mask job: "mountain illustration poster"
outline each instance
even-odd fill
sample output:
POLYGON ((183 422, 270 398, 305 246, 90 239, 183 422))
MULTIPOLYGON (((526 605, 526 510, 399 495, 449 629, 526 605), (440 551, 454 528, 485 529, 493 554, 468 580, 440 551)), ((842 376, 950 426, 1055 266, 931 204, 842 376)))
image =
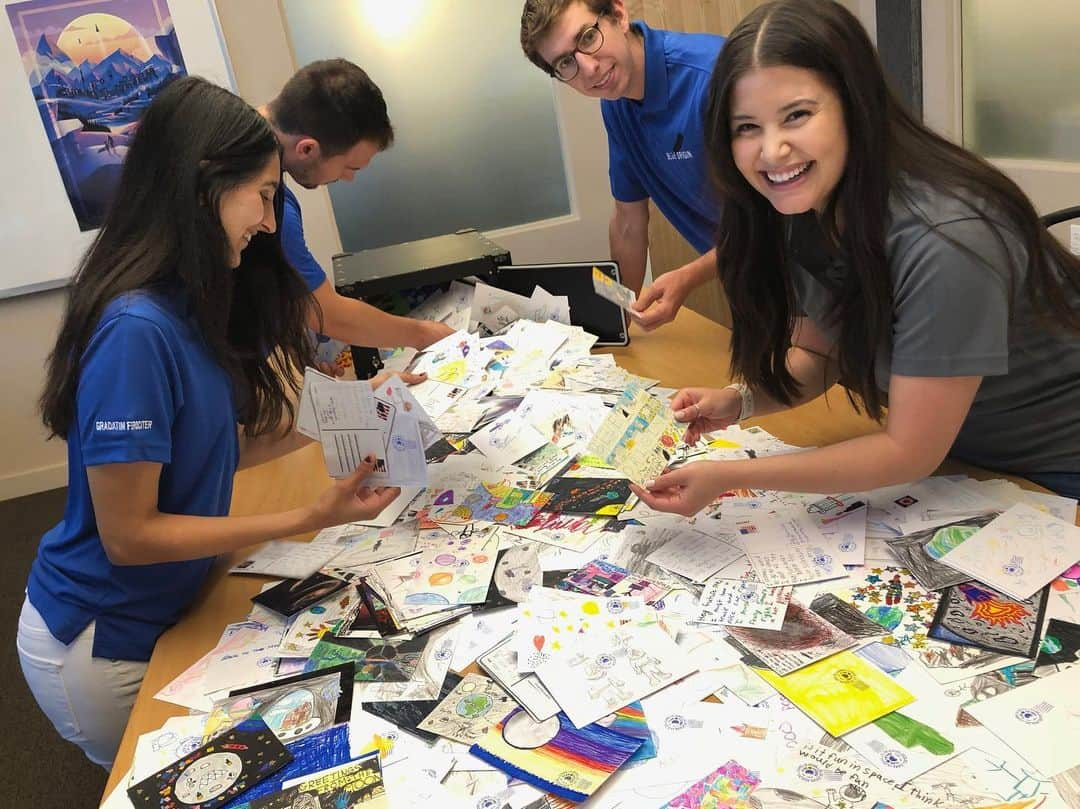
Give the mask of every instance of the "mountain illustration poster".
POLYGON ((81 231, 99 228, 115 191, 126 152, 141 115, 159 91, 171 81, 187 73, 166 0, 32 0, 5 6, 27 78, 60 174, 81 231))

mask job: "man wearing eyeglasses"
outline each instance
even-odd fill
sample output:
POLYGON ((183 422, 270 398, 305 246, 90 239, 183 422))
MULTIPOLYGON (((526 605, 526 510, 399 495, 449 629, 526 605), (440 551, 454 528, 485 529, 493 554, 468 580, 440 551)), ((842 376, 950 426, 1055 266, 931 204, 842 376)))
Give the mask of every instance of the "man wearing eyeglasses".
POLYGON ((702 120, 712 69, 724 40, 721 36, 655 30, 640 22, 630 22, 623 0, 526 0, 521 21, 521 45, 527 57, 541 69, 584 95, 601 99, 601 110, 609 141, 609 175, 615 206, 609 229, 611 256, 619 265, 624 283, 640 293, 644 281, 648 244, 649 198, 701 256, 697 259, 660 277, 638 297, 638 322, 649 330, 672 320, 692 289, 716 277, 715 228, 718 213, 708 178, 702 120))

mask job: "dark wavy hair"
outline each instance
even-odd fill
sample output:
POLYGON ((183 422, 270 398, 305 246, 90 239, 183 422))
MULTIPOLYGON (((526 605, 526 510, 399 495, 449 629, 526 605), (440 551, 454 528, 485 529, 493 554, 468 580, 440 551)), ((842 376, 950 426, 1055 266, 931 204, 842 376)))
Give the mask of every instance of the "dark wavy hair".
POLYGON ((1001 226, 1020 240, 1027 253, 1025 291, 1046 321, 1080 331, 1080 313, 1068 307, 1066 291, 1080 292, 1080 262, 1043 228, 1032 205, 1017 185, 985 160, 933 133, 905 109, 889 88, 874 47, 858 20, 834 0, 775 0, 754 10, 738 24, 724 45, 713 72, 703 127, 713 178, 724 202, 717 229, 718 270, 732 309, 731 373, 788 405, 798 396, 798 385, 785 365, 796 310, 792 282, 786 270, 784 217, 743 178, 732 157, 731 99, 734 86, 745 73, 759 67, 790 66, 811 70, 840 97, 849 144, 845 169, 820 218, 825 235, 843 257, 849 272, 836 296, 831 316, 840 329, 837 356, 838 370, 852 403, 879 421, 883 418, 883 399, 875 380, 876 348, 889 339, 892 321, 892 284, 885 251, 886 224, 890 195, 906 196, 909 181, 923 181, 939 192, 964 200, 1004 245, 1001 226))
POLYGON ((313 356, 304 321, 314 301, 300 276, 285 259, 277 234, 257 233, 242 253, 239 268, 228 268, 228 240, 218 215, 222 194, 258 176, 281 149, 268 122, 237 95, 197 77, 177 78, 156 97, 142 117, 127 153, 116 193, 103 225, 73 275, 56 344, 48 360, 46 382, 40 401, 43 421, 51 433, 66 439, 73 422, 81 358, 107 304, 122 294, 140 290, 185 298, 192 319, 213 356, 233 377, 242 422, 249 436, 267 432, 278 425, 287 411, 290 421, 296 414, 288 390, 298 390, 298 374, 313 356))

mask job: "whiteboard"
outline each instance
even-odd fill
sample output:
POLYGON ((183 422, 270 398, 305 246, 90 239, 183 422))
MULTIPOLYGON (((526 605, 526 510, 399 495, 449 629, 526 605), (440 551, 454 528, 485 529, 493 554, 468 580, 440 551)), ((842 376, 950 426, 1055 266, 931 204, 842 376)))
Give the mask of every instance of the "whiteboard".
MULTIPOLYGON (((3 112, 0 142, 0 299, 64 285, 97 231, 80 231, 38 112, 6 9, 0 9, 0 108, 3 112)), ((212 0, 166 0, 189 75, 198 75, 232 90, 235 86, 212 0)), ((0 0, 1 7, 19 0, 0 0)), ((105 2, 100 10, 108 10, 105 2)))

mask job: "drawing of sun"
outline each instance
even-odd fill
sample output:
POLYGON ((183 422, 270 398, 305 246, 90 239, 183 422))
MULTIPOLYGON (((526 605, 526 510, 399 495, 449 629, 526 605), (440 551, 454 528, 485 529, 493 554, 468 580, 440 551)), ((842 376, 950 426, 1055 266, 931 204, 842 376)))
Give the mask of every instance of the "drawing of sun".
POLYGON ((989 625, 1001 627, 1022 623, 1023 619, 1027 618, 1031 613, 1022 605, 1014 602, 1003 602, 993 598, 988 600, 974 603, 971 616, 976 619, 986 621, 989 625))
POLYGON ((118 49, 142 61, 146 61, 153 55, 153 51, 136 28, 125 19, 107 13, 90 13, 76 18, 67 25, 57 39, 57 46, 77 65, 87 61, 94 66, 118 49))

